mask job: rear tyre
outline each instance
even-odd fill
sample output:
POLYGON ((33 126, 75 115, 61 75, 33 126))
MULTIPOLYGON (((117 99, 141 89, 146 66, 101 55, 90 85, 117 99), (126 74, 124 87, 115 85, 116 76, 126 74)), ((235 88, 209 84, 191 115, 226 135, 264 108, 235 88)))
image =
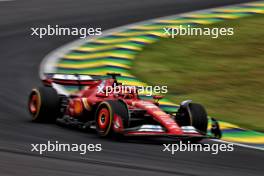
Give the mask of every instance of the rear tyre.
POLYGON ((95 115, 95 121, 97 133, 102 137, 106 137, 113 136, 113 135, 118 136, 122 133, 123 129, 128 127, 129 123, 129 115, 128 110, 125 103, 121 100, 109 100, 107 101, 101 102, 98 106, 95 115))
POLYGON ((55 121, 60 115, 60 100, 58 95, 55 89, 50 87, 40 87, 36 89, 32 89, 32 90, 29 96, 28 105, 28 109, 32 117, 32 121, 37 122, 55 122, 55 121))

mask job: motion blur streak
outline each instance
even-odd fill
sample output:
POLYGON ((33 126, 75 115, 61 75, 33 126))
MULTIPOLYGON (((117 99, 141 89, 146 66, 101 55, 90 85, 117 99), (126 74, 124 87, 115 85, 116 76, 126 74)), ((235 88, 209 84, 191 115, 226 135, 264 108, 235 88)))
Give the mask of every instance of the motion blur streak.
POLYGON ((216 175, 261 175, 263 171, 262 162, 263 152, 236 147, 234 152, 226 154, 222 153, 216 156, 200 152, 189 153, 185 152, 178 153, 174 156, 160 152, 162 145, 167 141, 149 140, 137 140, 126 142, 116 142, 100 139, 93 134, 89 134, 62 128, 55 125, 34 124, 30 122, 26 107, 27 96, 31 87, 39 83, 38 66, 44 56, 54 49, 77 38, 71 37, 52 37, 41 40, 30 36, 30 27, 52 25, 57 24, 78 27, 88 24, 94 27, 101 27, 105 29, 151 18, 163 16, 194 10, 248 1, 249 0, 223 0, 219 1, 205 0, 180 0, 176 1, 166 0, 161 1, 155 0, 137 0, 126 2, 122 0, 103 0, 99 1, 93 0, 88 1, 82 0, 59 0, 55 1, 47 0, 22 0, 1 3, 0 10, 0 53, 1 57, 0 72, 1 85, 0 90, 0 153, 1 157, 0 166, 1 175, 106 175, 114 175, 118 174, 129 175, 207 175, 212 172, 216 175), (41 157, 30 152, 30 143, 45 143, 49 140, 58 140, 63 143, 102 143, 105 151, 90 154, 81 159, 79 154, 73 153, 52 153, 41 157))

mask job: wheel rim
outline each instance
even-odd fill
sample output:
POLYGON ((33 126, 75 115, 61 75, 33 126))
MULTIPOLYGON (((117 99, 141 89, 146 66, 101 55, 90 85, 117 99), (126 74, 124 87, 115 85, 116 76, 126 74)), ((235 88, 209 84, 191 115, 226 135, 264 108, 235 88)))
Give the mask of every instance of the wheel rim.
POLYGON ((110 119, 110 114, 107 108, 103 108, 99 111, 97 120, 99 129, 101 130, 99 131, 105 132, 109 125, 110 119))
POLYGON ((30 99, 29 104, 29 108, 30 112, 34 115, 38 112, 39 104, 39 100, 37 95, 35 94, 33 94, 30 99))

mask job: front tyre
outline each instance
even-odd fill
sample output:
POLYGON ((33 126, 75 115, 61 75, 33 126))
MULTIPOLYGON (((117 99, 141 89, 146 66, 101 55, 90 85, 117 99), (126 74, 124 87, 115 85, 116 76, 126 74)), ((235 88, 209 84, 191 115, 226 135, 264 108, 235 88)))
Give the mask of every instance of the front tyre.
POLYGON ((32 90, 29 96, 28 105, 28 109, 32 117, 32 121, 37 122, 54 122, 60 115, 60 100, 59 96, 54 88, 48 87, 38 87, 40 88, 32 89, 32 90))
POLYGON ((181 126, 192 126, 194 127, 202 133, 205 134, 207 133, 207 129, 208 123, 207 113, 205 109, 202 105, 195 103, 189 103, 188 106, 182 107, 181 106, 176 116, 176 120, 180 125, 181 126))
POLYGON ((191 125, 195 127, 197 129, 204 134, 208 133, 207 132, 207 130, 208 122, 207 113, 205 109, 202 105, 194 103, 190 103, 190 105, 189 106, 192 118, 190 119, 192 120, 191 125))

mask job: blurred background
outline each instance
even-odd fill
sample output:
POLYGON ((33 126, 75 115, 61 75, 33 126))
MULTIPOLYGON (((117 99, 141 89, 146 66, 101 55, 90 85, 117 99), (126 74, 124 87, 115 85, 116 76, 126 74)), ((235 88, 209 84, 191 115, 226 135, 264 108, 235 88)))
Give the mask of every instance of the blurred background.
MULTIPOLYGON (((0 168, 0 175, 114 175, 118 174, 131 175, 208 175, 212 173, 216 175, 261 175, 263 171, 262 162, 264 152, 240 147, 236 147, 234 152, 213 156, 207 153, 195 152, 181 152, 174 156, 161 152, 163 144, 169 141, 149 139, 119 142, 110 140, 103 140, 93 134, 62 128, 52 124, 32 124, 26 108, 27 97, 32 87, 40 85, 39 74, 39 65, 43 58, 53 50, 78 38, 77 36, 52 36, 41 39, 30 35, 32 27, 44 27, 48 25, 58 25, 68 27, 100 27, 105 30, 115 27, 153 18, 244 2, 250 2, 250 0, 223 0, 219 1, 203 0, 136 0, 132 1, 116 0, 22 0, 0 0, 0 78, 1 82, 0 91, 0 153, 1 157, 0 168), (75 153, 49 153, 42 156, 30 152, 32 143, 46 143, 49 140, 57 140, 63 143, 102 143, 103 151, 99 153, 90 153, 85 158, 75 153)), ((168 85, 169 89, 168 99, 178 102, 183 99, 190 98, 205 104, 210 114, 220 119, 240 125, 246 128, 263 131, 262 113, 263 105, 263 60, 263 15, 253 16, 216 24, 207 27, 231 26, 235 29, 235 36, 214 38, 183 36, 172 40, 166 39, 148 46, 136 57, 132 72, 140 79, 151 85, 160 84, 168 85)), ((212 141, 204 141, 208 143, 215 143, 212 141)))

